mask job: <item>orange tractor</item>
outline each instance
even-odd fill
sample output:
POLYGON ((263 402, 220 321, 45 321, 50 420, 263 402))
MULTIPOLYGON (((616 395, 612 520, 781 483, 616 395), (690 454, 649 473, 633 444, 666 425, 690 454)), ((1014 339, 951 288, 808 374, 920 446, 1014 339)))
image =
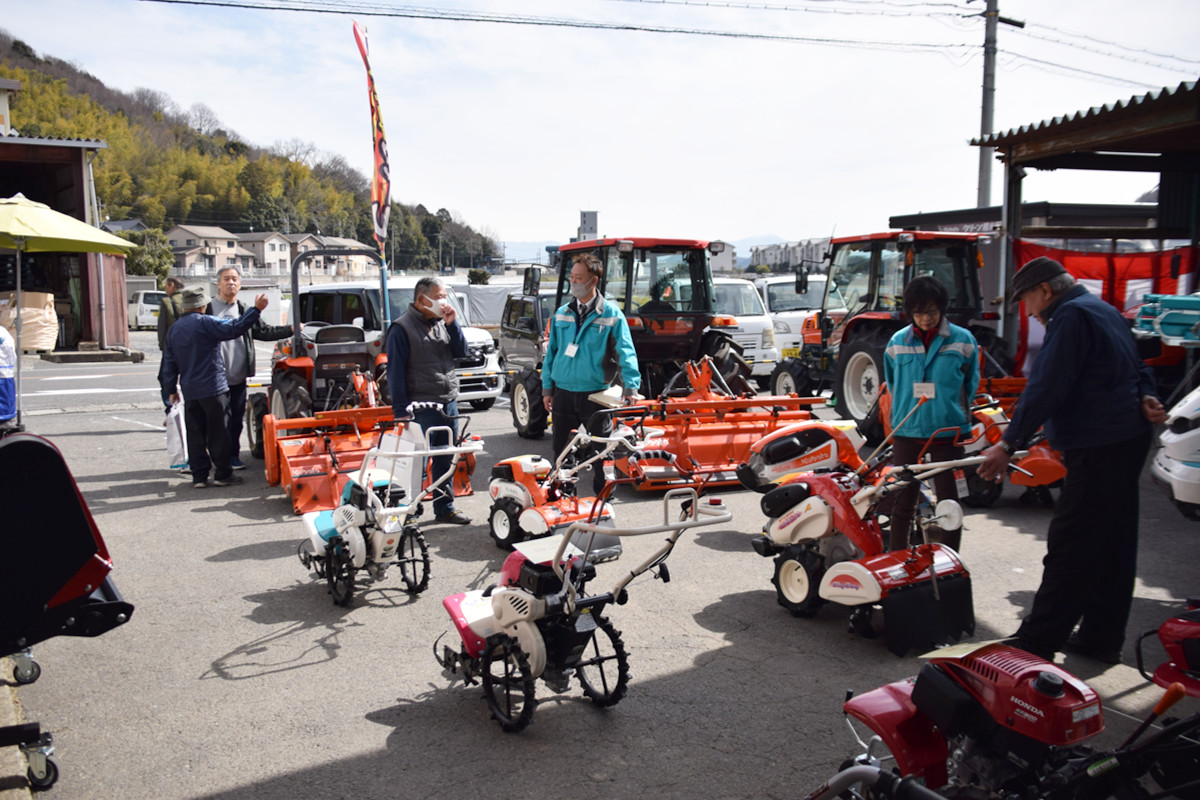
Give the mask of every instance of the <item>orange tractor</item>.
MULTIPOLYGON (((367 331, 355 324, 332 324, 314 321, 301 325, 298 318, 293 337, 279 348, 273 366, 265 416, 247 421, 252 433, 261 429, 261 443, 267 481, 271 486, 283 486, 296 514, 337 508, 346 484, 361 467, 366 452, 379 447, 383 431, 400 424, 379 385, 386 372, 385 331, 367 331)), ((369 256, 384 269, 379 254, 359 249, 320 249, 300 254, 292 263, 292 297, 299 297, 299 269, 307 260, 342 255, 369 256)), ((472 453, 459 460, 453 480, 455 495, 471 494, 470 477, 476 464, 472 453)), ((381 297, 388 297, 385 280, 381 274, 381 297)), ((465 434, 466 425, 457 424, 460 440, 465 434)))

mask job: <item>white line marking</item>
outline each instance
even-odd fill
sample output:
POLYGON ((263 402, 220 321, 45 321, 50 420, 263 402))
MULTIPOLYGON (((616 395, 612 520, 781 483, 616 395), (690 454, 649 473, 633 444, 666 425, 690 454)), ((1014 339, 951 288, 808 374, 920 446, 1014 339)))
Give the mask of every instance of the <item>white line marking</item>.
POLYGON ((155 425, 143 422, 139 420, 133 420, 114 416, 112 419, 132 424, 140 425, 155 430, 165 430, 162 425, 155 425))

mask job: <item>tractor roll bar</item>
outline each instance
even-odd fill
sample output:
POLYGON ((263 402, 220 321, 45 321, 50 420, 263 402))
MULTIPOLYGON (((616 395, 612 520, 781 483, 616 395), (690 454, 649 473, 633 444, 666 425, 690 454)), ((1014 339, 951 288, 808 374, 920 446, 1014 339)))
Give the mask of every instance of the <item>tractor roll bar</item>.
POLYGON ((323 248, 303 252, 294 259, 291 266, 291 279, 292 325, 293 329, 292 344, 292 355, 299 358, 303 353, 302 322, 300 318, 299 283, 299 268, 305 262, 319 257, 332 256, 366 256, 376 262, 380 269, 381 295, 385 319, 388 315, 388 299, 386 289, 386 269, 382 256, 377 251, 361 248, 323 248))

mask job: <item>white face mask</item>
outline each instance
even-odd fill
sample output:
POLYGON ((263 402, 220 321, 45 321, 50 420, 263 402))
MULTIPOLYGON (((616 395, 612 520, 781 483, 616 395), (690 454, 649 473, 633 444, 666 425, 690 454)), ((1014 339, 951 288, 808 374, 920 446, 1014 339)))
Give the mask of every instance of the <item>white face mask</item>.
POLYGON ((590 295, 594 284, 590 281, 586 283, 575 283, 573 282, 569 284, 569 290, 572 296, 579 300, 583 300, 590 295))
POLYGON ((441 317, 443 314, 444 305, 446 301, 444 299, 428 297, 430 304, 428 308, 429 311, 436 316, 441 317))

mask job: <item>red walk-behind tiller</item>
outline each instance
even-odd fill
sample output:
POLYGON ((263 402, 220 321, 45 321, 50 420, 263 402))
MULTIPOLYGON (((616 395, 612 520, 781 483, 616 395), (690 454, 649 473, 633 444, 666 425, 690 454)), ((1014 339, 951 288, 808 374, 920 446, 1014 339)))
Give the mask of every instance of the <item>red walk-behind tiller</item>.
MULTIPOLYGON (((1058 452, 1049 446, 1040 430, 1026 448, 1027 455, 1013 462, 1015 466, 1008 474, 1009 481, 1014 485, 1026 487, 1026 492, 1021 497, 1021 502, 1030 505, 1053 505, 1053 499, 1049 493, 1050 488, 1060 485, 1066 474, 1066 469, 1058 452)), ((1001 440, 1010 421, 1005 403, 987 394, 981 393, 976 395, 971 409, 973 417, 971 436, 959 441, 966 455, 975 455, 1001 440)), ((1003 492, 1003 483, 982 480, 973 468, 956 471, 956 478, 965 489, 960 488, 960 497, 966 505, 979 508, 992 506, 1003 492)), ((878 403, 879 412, 886 433, 890 435, 890 395, 885 384, 882 388, 878 403)), ((980 384, 996 381, 1001 379, 987 379, 980 384)), ((1020 381, 1024 386, 1024 379, 1005 379, 1011 381, 1020 381)), ((1013 408, 1013 402, 1008 402, 1007 409, 1013 408)))
POLYGON ((812 418, 810 407, 825 404, 824 398, 768 395, 735 395, 726 384, 708 356, 701 361, 684 363, 684 369, 673 377, 658 400, 650 400, 617 410, 617 419, 645 414, 649 423, 663 432, 645 442, 646 447, 675 455, 678 463, 698 465, 697 471, 682 475, 668 459, 640 458, 637 470, 630 465, 626 456, 614 461, 616 471, 631 479, 638 490, 658 490, 674 486, 697 485, 699 475, 704 475, 708 486, 734 485, 738 483, 736 468, 748 459, 753 444, 782 426, 812 418))
MULTIPOLYGON (((632 465, 637 458, 674 459, 672 455, 660 451, 646 452, 645 441, 662 436, 662 429, 644 427, 645 410, 634 416, 626 415, 613 423, 611 435, 604 437, 589 434, 588 428, 597 429, 603 416, 613 417, 618 409, 598 411, 585 425, 579 428, 564 450, 553 463, 541 455, 522 455, 502 460, 493 467, 489 490, 493 502, 489 516, 490 534, 498 547, 509 551, 518 542, 562 532, 576 522, 592 523, 601 527, 612 527, 614 515, 609 499, 617 484, 635 482, 636 477, 619 477, 611 471, 599 496, 578 496, 579 474, 591 465, 599 465, 618 453, 632 465)), ((591 558, 596 563, 621 555, 621 543, 619 538, 598 534, 593 543, 591 558)), ((640 476, 640 470, 633 469, 634 476, 640 476)))
MULTIPOLYGON (((0 535, 4 555, 0 562, 0 655, 16 655, 16 682, 26 684, 37 680, 42 670, 32 658, 30 647, 55 636, 97 637, 128 621, 134 607, 123 599, 109 575, 113 563, 96 525, 59 450, 47 440, 31 434, 14 434, 0 440, 0 485, 7 517, 0 535), (52 511, 53 523, 47 526, 47 511, 52 511)), ((58 779, 58 767, 49 757, 53 750, 51 733, 41 731, 38 722, 0 727, 0 747, 19 746, 28 761, 27 779, 36 790, 50 787, 58 779)))
POLYGON ((577 678, 585 696, 600 708, 614 705, 625 696, 630 675, 623 638, 604 613, 609 604, 625 604, 630 581, 651 570, 666 583, 670 577, 665 563, 682 532, 695 527, 728 522, 733 515, 719 498, 701 497, 694 487, 669 490, 663 497, 663 517, 660 523, 626 528, 576 522, 556 536, 514 544, 514 551, 505 560, 497 582, 485 589, 451 595, 442 601, 459 636, 459 650, 447 645, 438 653, 439 638, 434 644, 434 656, 450 676, 461 675, 468 686, 480 679, 490 713, 506 732, 520 731, 530 723, 536 706, 535 681, 540 678, 554 693, 567 692, 572 675, 577 678), (664 544, 619 579, 610 591, 589 595, 585 586, 597 573, 590 557, 595 536, 625 537, 667 533, 664 544), (677 517, 671 503, 683 500, 677 517))
POLYGON ((1138 639, 1137 654, 1138 669, 1145 678, 1166 689, 1175 683, 1180 684, 1188 695, 1200 698, 1200 596, 1187 599, 1187 610, 1179 613, 1167 620, 1157 629, 1142 634, 1138 639), (1142 641, 1156 634, 1169 659, 1157 667, 1152 675, 1147 673, 1143 662, 1142 641))
POLYGON ((755 446, 751 459, 739 472, 745 486, 764 493, 760 507, 769 520, 752 543, 759 555, 775 558, 774 582, 778 602, 796 616, 811 617, 827 602, 851 606, 850 631, 874 638, 873 609, 883 609, 886 643, 890 651, 903 656, 911 647, 942 643, 975 632, 970 575, 956 551, 935 541, 941 530, 954 530, 962 526, 962 509, 955 500, 944 500, 933 506, 926 490, 913 520, 920 543, 899 551, 885 552, 879 517, 887 515, 888 495, 914 481, 924 481, 945 470, 972 467, 982 462, 982 457, 890 467, 881 463, 882 446, 865 461, 856 452, 861 439, 849 423, 810 421, 781 430, 755 446))

